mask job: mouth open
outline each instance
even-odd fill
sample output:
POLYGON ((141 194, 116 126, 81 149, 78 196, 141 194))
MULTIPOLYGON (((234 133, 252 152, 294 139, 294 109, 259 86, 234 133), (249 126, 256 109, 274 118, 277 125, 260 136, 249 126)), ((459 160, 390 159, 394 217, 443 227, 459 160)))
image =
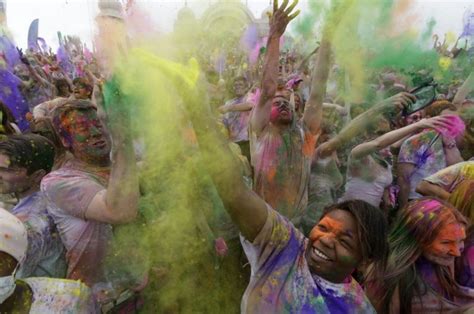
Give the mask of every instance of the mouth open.
POLYGON ((315 247, 312 247, 312 254, 314 259, 319 260, 327 261, 331 261, 333 260, 329 257, 323 252, 315 247))
POLYGON ((99 141, 98 141, 91 145, 94 147, 97 148, 104 148, 107 144, 105 140, 101 140, 99 141))

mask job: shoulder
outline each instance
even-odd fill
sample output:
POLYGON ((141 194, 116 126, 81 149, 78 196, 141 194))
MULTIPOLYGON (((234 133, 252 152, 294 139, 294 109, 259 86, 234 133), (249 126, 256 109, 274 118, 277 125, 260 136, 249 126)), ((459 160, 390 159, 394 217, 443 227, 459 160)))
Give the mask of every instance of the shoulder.
POLYGON ((43 191, 58 186, 66 186, 74 184, 72 182, 77 183, 77 180, 84 181, 88 181, 95 182, 90 174, 82 171, 66 168, 61 168, 54 171, 45 176, 42 180, 41 185, 41 190, 43 191))

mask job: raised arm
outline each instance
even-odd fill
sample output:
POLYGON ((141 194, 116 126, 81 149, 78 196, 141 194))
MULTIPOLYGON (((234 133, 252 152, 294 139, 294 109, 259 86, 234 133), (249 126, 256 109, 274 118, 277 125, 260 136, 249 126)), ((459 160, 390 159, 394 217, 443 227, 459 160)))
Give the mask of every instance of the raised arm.
POLYGON ((26 66, 32 78, 39 83, 44 87, 51 88, 53 88, 52 84, 39 75, 36 70, 32 67, 28 59, 23 53, 21 49, 18 49, 18 54, 19 52, 21 62, 26 66))
POLYGON ((320 124, 322 119, 323 103, 326 92, 327 79, 329 74, 330 54, 330 43, 323 38, 316 60, 316 64, 313 70, 312 84, 310 96, 304 110, 303 119, 306 125, 313 134, 317 134, 320 129, 320 124))
POLYGON ((425 196, 434 196, 444 200, 448 200, 450 196, 450 193, 441 187, 437 185, 424 180, 417 185, 416 192, 425 196))
POLYGON ((252 110, 253 106, 254 105, 250 102, 241 102, 243 103, 239 103, 230 105, 224 105, 218 108, 218 111, 223 114, 229 112, 243 112, 252 110))
POLYGON ((267 217, 267 209, 266 204, 257 194, 247 187, 243 180, 239 162, 230 150, 226 141, 219 132, 218 127, 202 89, 193 96, 186 97, 185 101, 188 112, 198 139, 201 155, 203 159, 203 163, 206 167, 214 182, 219 194, 223 201, 232 219, 246 239, 253 241, 265 224, 267 217))
MULTIPOLYGON (((90 204, 86 212, 86 218, 112 224, 118 224, 127 223, 133 221, 137 214, 138 209, 139 187, 135 155, 132 143, 129 118, 126 114, 127 110, 121 110, 118 108, 123 108, 119 103, 115 103, 108 109, 108 128, 112 141, 112 151, 111 155, 112 165, 111 173, 107 189, 100 192, 96 195, 90 204)), ((120 95, 116 94, 115 100, 121 103, 120 95)))
POLYGON ((413 133, 429 128, 437 129, 442 128, 447 128, 450 120, 444 117, 435 117, 428 119, 424 119, 410 125, 387 133, 371 141, 363 143, 355 147, 351 152, 351 157, 358 159, 367 156, 373 152, 378 151, 397 142, 398 141, 413 133))
POLYGON ((408 93, 400 93, 383 101, 383 102, 368 110, 351 121, 339 134, 329 141, 320 146, 317 151, 319 157, 324 158, 330 156, 332 153, 350 140, 362 133, 368 126, 374 124, 383 115, 388 115, 393 116, 402 110, 410 101, 416 101, 416 97, 408 93))
POLYGON ((253 131, 259 134, 266 126, 269 123, 272 101, 277 89, 278 74, 279 66, 279 60, 280 38, 284 33, 289 22, 299 14, 299 10, 292 14, 291 13, 298 2, 298 0, 296 0, 287 8, 289 0, 284 0, 280 8, 278 5, 278 0, 274 0, 273 5, 273 13, 270 19, 270 29, 267 44, 262 79, 261 83, 262 93, 259 102, 253 112, 250 123, 253 131))
POLYGON ((470 73, 470 74, 466 80, 457 92, 453 100, 453 104, 458 107, 461 106, 462 102, 466 99, 467 95, 474 89, 474 71, 470 73))

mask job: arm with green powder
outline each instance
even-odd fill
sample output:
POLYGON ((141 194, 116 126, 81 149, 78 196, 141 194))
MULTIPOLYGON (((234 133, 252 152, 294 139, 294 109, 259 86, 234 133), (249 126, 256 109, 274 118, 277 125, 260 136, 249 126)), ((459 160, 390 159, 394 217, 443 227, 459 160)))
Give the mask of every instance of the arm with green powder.
POLYGON ((93 199, 87 209, 85 215, 87 219, 113 224, 122 224, 131 222, 135 219, 138 211, 139 187, 135 155, 132 142, 132 138, 130 130, 130 118, 127 111, 121 103, 120 94, 113 100, 118 102, 107 108, 107 118, 108 130, 112 139, 111 166, 111 172, 107 188, 98 193, 93 199))
POLYGON ((267 217, 267 207, 265 202, 245 184, 238 161, 234 155, 230 150, 226 141, 219 132, 219 128, 216 121, 213 116, 206 98, 201 89, 198 94, 188 95, 185 98, 185 103, 198 140, 202 161, 208 171, 225 206, 232 219, 246 239, 253 241, 265 224, 267 217))
POLYGON ((466 98, 469 93, 474 89, 474 72, 471 72, 467 79, 459 89, 456 94, 453 100, 453 104, 458 107, 459 107, 466 98))
POLYGON ((278 1, 275 0, 273 6, 273 13, 270 22, 270 29, 267 44, 263 72, 261 84, 262 91, 260 99, 254 110, 250 121, 252 130, 253 130, 258 134, 267 126, 270 120, 270 115, 272 104, 272 100, 277 90, 277 86, 279 65, 279 60, 280 38, 284 33, 289 22, 299 14, 299 10, 293 14, 289 15, 299 1, 295 0, 287 9, 288 0, 284 0, 281 7, 278 8, 278 1))
POLYGON ((321 145, 317 150, 318 157, 325 158, 331 155, 335 151, 355 137, 365 131, 367 127, 375 123, 384 115, 389 115, 391 116, 402 110, 410 101, 415 101, 416 97, 408 93, 400 93, 383 101, 383 102, 368 110, 351 121, 339 134, 329 141, 321 145))

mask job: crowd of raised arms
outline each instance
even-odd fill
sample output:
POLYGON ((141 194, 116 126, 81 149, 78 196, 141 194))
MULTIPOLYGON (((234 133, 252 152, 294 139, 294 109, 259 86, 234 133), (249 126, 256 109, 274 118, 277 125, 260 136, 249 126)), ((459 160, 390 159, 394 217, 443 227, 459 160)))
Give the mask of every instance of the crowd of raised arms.
MULTIPOLYGON (((474 78, 472 49, 435 44, 433 52, 451 63, 467 60, 461 67, 450 67, 450 84, 437 82, 437 77, 424 69, 402 73, 391 67, 380 69, 365 82, 371 85, 371 96, 362 101, 350 103, 338 93, 340 68, 334 58, 333 31, 345 4, 333 8, 335 13, 314 43, 318 47, 309 55, 283 50, 281 40, 289 24, 297 17, 296 2, 283 1, 270 11, 268 38, 255 66, 227 72, 226 81, 197 55, 181 63, 108 37, 92 54, 77 37, 63 37, 57 54, 42 48, 19 50, 10 41, 3 39, 0 72, 0 313, 474 313, 474 78)), ((98 17, 99 33, 124 26, 120 16, 105 14, 98 17)), ((238 68, 237 59, 224 66, 238 68)))

